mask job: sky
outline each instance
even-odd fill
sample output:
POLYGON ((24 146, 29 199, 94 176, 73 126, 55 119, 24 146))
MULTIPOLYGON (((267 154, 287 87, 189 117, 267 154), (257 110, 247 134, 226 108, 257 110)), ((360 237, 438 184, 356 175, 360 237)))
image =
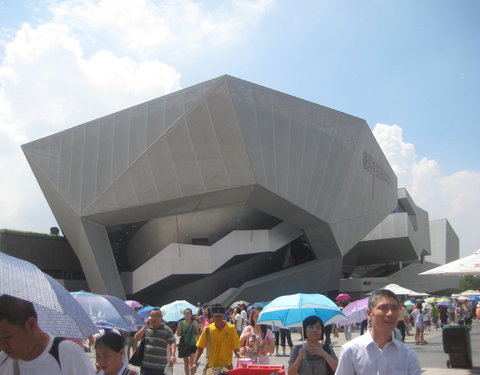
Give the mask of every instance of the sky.
POLYGON ((460 238, 460 255, 465 256, 480 248, 480 125, 478 119, 480 104, 480 2, 476 0, 341 0, 208 0, 0 0, 0 197, 0 227, 46 233, 56 222, 20 148, 23 144, 91 120, 218 76, 227 74, 274 89, 365 119, 397 175, 399 187, 406 187, 416 204, 429 212, 429 220, 447 218, 460 238))

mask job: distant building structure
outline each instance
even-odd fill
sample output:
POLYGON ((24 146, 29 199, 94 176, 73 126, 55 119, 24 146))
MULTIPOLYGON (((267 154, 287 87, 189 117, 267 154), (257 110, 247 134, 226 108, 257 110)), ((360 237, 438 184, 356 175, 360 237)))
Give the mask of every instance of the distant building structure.
POLYGON ((359 298, 372 290, 394 283, 416 291, 440 294, 449 294, 459 288, 459 276, 440 277, 421 275, 417 274, 459 257, 459 241, 458 237, 449 223, 446 219, 429 221, 427 212, 416 205, 406 189, 402 188, 398 190, 398 207, 389 215, 363 239, 347 253, 343 261, 344 277, 341 281, 341 290, 359 298))
POLYGON ((34 141, 21 147, 58 222, 79 260, 91 290, 97 293, 133 298, 155 304, 182 298, 193 300, 227 302, 239 297, 252 301, 269 300, 281 294, 304 292, 334 293, 340 289, 340 276, 350 277, 362 267, 383 263, 400 265, 404 261, 423 258, 431 253, 427 212, 415 205, 404 188, 397 191, 397 178, 364 120, 264 87, 229 76, 223 76, 34 141))
POLYGON ((89 288, 79 261, 65 237, 61 236, 27 232, 23 232, 4 229, 0 229, 0 251, 7 254, 33 263, 43 271, 59 281, 69 290, 79 290, 89 288))
POLYGON ((459 251, 459 239, 451 225, 447 219, 443 217, 443 219, 434 220, 429 222, 429 228, 431 236, 431 254, 424 259, 429 262, 441 265, 459 259, 460 254, 459 251))

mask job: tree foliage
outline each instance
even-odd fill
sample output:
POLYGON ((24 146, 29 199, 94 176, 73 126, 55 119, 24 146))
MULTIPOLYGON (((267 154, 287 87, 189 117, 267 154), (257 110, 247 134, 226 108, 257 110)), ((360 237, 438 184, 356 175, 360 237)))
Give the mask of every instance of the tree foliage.
POLYGON ((480 290, 480 277, 475 275, 469 275, 462 277, 460 280, 460 288, 461 292, 468 290, 480 290))

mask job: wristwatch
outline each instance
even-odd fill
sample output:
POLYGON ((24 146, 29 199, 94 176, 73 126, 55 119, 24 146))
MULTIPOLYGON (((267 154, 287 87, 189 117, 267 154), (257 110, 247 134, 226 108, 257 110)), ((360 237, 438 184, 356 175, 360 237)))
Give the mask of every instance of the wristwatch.
POLYGON ((193 362, 192 364, 196 366, 197 366, 201 363, 199 362, 193 362))

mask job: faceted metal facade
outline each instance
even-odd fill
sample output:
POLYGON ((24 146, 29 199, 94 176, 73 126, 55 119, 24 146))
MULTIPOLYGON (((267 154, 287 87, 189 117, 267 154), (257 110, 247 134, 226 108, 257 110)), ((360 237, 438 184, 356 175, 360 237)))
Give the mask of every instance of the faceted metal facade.
MULTIPOLYGON (((163 217, 173 217, 213 209, 233 212, 239 205, 288 223, 303 230, 321 271, 321 259, 325 260, 325 267, 331 267, 331 259, 339 259, 391 212, 397 202, 397 184, 396 177, 364 120, 276 91, 229 76, 223 76, 200 84, 92 121, 22 146, 24 153, 61 228, 79 258, 92 291, 124 297, 125 289, 116 266, 106 228, 129 223, 144 222, 163 217)), ((322 280, 324 288, 334 288, 340 280, 322 280)), ((239 249, 226 248, 221 251, 235 252, 239 249)), ((341 261, 335 263, 340 276, 341 261)))

